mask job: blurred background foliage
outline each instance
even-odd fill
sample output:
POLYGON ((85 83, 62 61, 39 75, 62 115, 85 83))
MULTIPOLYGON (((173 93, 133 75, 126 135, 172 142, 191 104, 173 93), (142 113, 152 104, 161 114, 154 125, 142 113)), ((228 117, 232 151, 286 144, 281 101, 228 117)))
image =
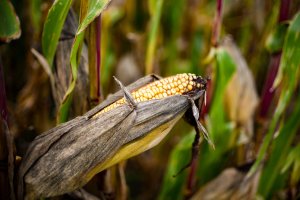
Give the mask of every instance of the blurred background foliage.
MULTIPOLYGON (((199 161, 196 167, 196 175, 191 178, 189 168, 174 177, 189 160, 191 153, 191 147, 195 134, 191 127, 182 119, 163 142, 153 149, 131 159, 121 165, 125 170, 127 189, 120 167, 111 169, 96 176, 84 189, 96 196, 117 199, 176 199, 300 199, 300 147, 299 143, 300 107, 299 83, 300 49, 300 2, 295 0, 258 0, 252 1, 230 0, 111 0, 72 1, 68 0, 0 0, 0 35, 1 103, 2 124, 8 123, 10 132, 15 139, 15 155, 22 156, 35 136, 60 123, 81 115, 118 89, 112 77, 117 76, 125 85, 145 75, 154 73, 164 77, 175 74, 188 72, 210 77, 206 105, 202 108, 201 120, 209 132, 215 144, 215 151, 204 141, 200 145, 199 161)), ((5 131, 1 129, 0 151, 1 165, 0 183, 1 197, 5 199, 9 197, 5 163, 8 159, 5 131)))

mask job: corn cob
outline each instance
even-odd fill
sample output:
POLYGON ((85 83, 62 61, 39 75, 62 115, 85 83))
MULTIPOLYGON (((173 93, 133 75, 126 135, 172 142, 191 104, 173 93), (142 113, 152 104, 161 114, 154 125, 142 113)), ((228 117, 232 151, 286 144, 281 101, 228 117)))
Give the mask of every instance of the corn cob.
MULTIPOLYGON (((183 95, 193 91, 197 89, 203 89, 205 86, 202 81, 203 79, 199 76, 193 74, 189 74, 183 73, 185 74, 180 74, 176 75, 153 82, 132 92, 133 99, 137 102, 141 102, 156 99, 161 99, 169 96, 178 95, 183 95)), ((97 114, 96 116, 100 115, 99 114, 107 112, 123 104, 127 101, 123 98, 106 107, 97 114)))

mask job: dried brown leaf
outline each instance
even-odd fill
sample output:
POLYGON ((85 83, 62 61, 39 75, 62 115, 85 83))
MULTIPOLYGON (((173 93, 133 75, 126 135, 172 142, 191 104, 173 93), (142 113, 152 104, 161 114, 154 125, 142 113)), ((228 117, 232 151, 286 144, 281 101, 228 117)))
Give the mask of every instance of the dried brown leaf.
POLYGON ((236 65, 236 71, 232 78, 228 84, 225 94, 225 98, 226 110, 230 120, 234 121, 239 128, 241 128, 241 132, 247 134, 241 134, 239 139, 239 143, 247 143, 252 136, 253 132, 253 117, 254 113, 259 101, 255 86, 253 75, 249 69, 247 64, 240 51, 231 38, 227 36, 224 40, 222 44, 234 61, 236 65))

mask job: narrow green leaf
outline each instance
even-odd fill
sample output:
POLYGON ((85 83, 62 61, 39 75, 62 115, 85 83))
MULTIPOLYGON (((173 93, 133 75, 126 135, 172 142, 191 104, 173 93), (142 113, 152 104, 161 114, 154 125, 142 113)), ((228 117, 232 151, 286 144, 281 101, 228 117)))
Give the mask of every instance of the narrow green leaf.
MULTIPOLYGON (((283 173, 287 171, 288 171, 288 169, 292 167, 291 181, 291 185, 295 185, 299 182, 300 178, 300 144, 299 144, 295 147, 291 147, 291 150, 290 150, 285 162, 285 163, 281 171, 283 173)), ((295 129, 295 127, 293 127, 295 131, 293 132, 297 131, 295 129)))
POLYGON ((72 94, 74 90, 76 84, 77 76, 77 72, 81 48, 80 48, 84 38, 84 31, 87 26, 98 16, 101 14, 101 13, 106 7, 110 1, 110 0, 92 0, 88 1, 88 8, 87 13, 82 19, 77 32, 75 38, 71 52, 70 58, 72 77, 72 81, 63 99, 63 101, 59 109, 58 118, 57 116, 58 122, 64 122, 67 120, 70 107, 72 99, 72 94))
POLYGON ((299 159, 295 160, 293 167, 293 169, 291 177, 291 184, 292 186, 296 186, 300 179, 300 162, 299 155, 298 153, 298 158, 299 159))
POLYGON ((195 133, 196 132, 192 131, 182 139, 171 152, 170 160, 167 168, 165 174, 162 185, 161 189, 162 188, 158 198, 160 200, 178 200, 183 198, 183 187, 185 183, 187 172, 186 174, 186 170, 179 174, 178 176, 174 177, 181 169, 187 162, 188 164, 191 154, 191 148, 195 135, 195 133))
POLYGON ((8 42, 14 39, 15 39, 19 38, 21 34, 20 23, 17 15, 16 14, 12 5, 8 0, 1 0, 0 3, 0 41, 8 42))
POLYGON ((267 50, 271 53, 275 53, 281 51, 283 47, 284 41, 284 40, 288 26, 288 24, 284 23, 276 26, 274 30, 271 32, 267 38, 266 43, 265 45, 267 50))
MULTIPOLYGON (((199 69, 199 64, 202 59, 201 58, 201 54, 204 48, 204 39, 203 34, 202 32, 198 30, 194 35, 193 37, 192 44, 191 52, 191 56, 190 61, 191 59, 191 65, 194 73, 199 74, 200 68, 199 69)), ((202 72, 201 74, 203 74, 202 72)))
POLYGON ((288 155, 285 163, 282 169, 282 172, 284 172, 288 170, 288 168, 292 166, 293 162, 298 161, 296 160, 300 160, 300 144, 299 144, 295 147, 293 147, 289 153, 289 155, 288 155))
POLYGON ((224 103, 224 96, 227 86, 233 75, 236 70, 236 65, 233 59, 226 50, 222 47, 218 47, 217 49, 212 50, 216 60, 214 84, 215 84, 213 100, 212 101, 209 114, 207 118, 206 124, 210 135, 216 147, 215 150, 210 149, 208 145, 204 144, 201 149, 201 158, 197 172, 198 177, 200 177, 200 183, 202 184, 210 180, 214 177, 217 176, 226 161, 224 161, 224 156, 229 149, 229 145, 232 134, 232 127, 230 123, 226 118, 224 103))
POLYGON ((300 43, 300 33, 299 35, 300 29, 300 11, 294 18, 291 23, 288 29, 287 35, 286 35, 283 49, 283 53, 281 62, 279 70, 276 78, 274 82, 274 87, 278 86, 282 80, 284 75, 288 75, 286 70, 295 72, 296 68, 299 67, 300 60, 300 56, 294 56, 296 55, 300 55, 300 46, 298 45, 299 46, 295 45, 300 43))
MULTIPOLYGON (((300 125, 299 123, 300 109, 300 102, 298 103, 293 112, 291 116, 288 118, 287 122, 285 122, 280 130, 279 136, 275 139, 269 160, 267 161, 266 166, 263 170, 260 180, 258 191, 259 194, 265 197, 268 197, 277 177, 281 173, 281 169, 283 166, 288 167, 290 166, 287 158, 291 144, 296 133, 300 125)), ((299 102, 299 97, 298 98, 298 102, 299 102)))
POLYGON ((252 167, 248 175, 249 176, 255 172, 258 168, 262 161, 265 157, 267 150, 272 140, 275 130, 280 118, 289 102, 293 94, 298 81, 297 79, 299 75, 300 57, 300 13, 298 13, 291 23, 288 29, 283 48, 282 57, 279 70, 276 79, 277 84, 282 81, 282 91, 280 95, 279 101, 277 106, 268 131, 260 148, 256 161, 252 167))
MULTIPOLYGON (((213 129, 211 130, 211 134, 214 140, 221 137, 221 139, 223 134, 224 136, 224 130, 228 129, 228 123, 227 123, 225 118, 226 116, 224 106, 224 99, 223 99, 226 87, 229 81, 234 73, 236 69, 235 64, 233 60, 225 49, 221 47, 219 47, 216 51, 216 57, 217 65, 215 69, 216 70, 216 74, 214 94, 210 112, 209 115, 210 122, 212 125, 213 129)), ((228 136, 225 137, 229 138, 228 136)))
POLYGON ((40 9, 42 4, 42 0, 32 0, 31 4, 30 5, 30 11, 32 18, 33 26, 36 32, 36 33, 40 34, 41 26, 42 28, 41 24, 42 10, 40 9))
POLYGON ((77 34, 81 34, 86 28, 96 17, 100 15, 103 10, 108 6, 111 1, 112 0, 91 0, 93 1, 89 1, 88 13, 87 14, 80 24, 78 29, 77 34))
POLYGON ((72 3, 72 0, 55 0, 55 1, 50 9, 48 13, 48 15, 45 21, 44 27, 42 35, 42 45, 43 53, 50 67, 52 67, 53 61, 57 46, 60 35, 67 15, 69 11, 70 7, 72 3))
POLYGON ((80 45, 82 44, 84 37, 84 32, 82 32, 78 35, 76 35, 71 52, 70 58, 72 77, 72 81, 64 97, 60 107, 59 109, 58 118, 58 122, 61 123, 66 121, 68 117, 69 109, 71 104, 72 94, 74 90, 76 84, 77 76, 78 63, 79 61, 77 55, 80 55, 80 45))
POLYGON ((146 74, 149 74, 153 72, 153 64, 155 51, 157 39, 158 29, 161 16, 162 7, 163 3, 163 0, 157 0, 155 3, 155 8, 151 17, 150 26, 150 30, 149 34, 147 50, 146 55, 145 68, 146 66, 146 74))

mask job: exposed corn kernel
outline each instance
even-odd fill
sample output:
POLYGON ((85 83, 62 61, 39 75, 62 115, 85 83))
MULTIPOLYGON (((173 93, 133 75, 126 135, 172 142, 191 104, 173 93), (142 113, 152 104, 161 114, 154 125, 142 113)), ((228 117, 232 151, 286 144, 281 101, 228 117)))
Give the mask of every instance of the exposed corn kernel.
MULTIPOLYGON (((159 99, 178 94, 181 95, 193 91, 194 89, 203 87, 204 86, 195 80, 197 80, 197 76, 193 74, 179 74, 174 76, 162 79, 151 83, 131 93, 133 97, 136 102, 140 102, 149 100, 154 99, 159 99)), ((106 107, 97 114, 96 115, 96 116, 102 113, 106 112, 115 108, 125 103, 125 99, 123 98, 119 100, 106 107)))

